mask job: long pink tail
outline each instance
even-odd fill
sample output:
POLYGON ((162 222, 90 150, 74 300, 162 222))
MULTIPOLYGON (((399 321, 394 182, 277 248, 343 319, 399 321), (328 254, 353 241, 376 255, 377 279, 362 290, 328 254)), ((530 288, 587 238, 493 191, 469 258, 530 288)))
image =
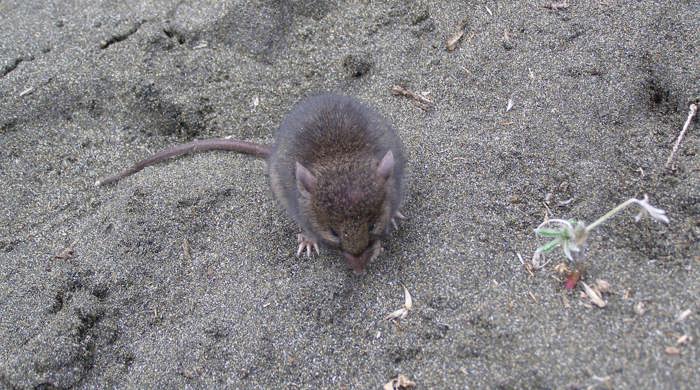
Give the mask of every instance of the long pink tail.
POLYGON ((206 139, 204 140, 197 140, 186 144, 178 145, 164 149, 126 169, 114 175, 98 180, 95 184, 99 186, 115 182, 123 178, 133 174, 147 167, 158 163, 168 159, 191 153, 217 150, 228 151, 233 151, 267 159, 271 152, 271 146, 235 140, 223 139, 206 139))

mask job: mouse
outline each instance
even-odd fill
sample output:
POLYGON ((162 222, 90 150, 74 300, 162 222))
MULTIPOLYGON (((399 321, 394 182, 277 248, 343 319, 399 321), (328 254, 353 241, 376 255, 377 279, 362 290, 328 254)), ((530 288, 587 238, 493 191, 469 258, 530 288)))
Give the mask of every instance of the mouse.
POLYGON ((270 187, 275 198, 288 215, 303 231, 297 235, 297 256, 303 253, 309 256, 321 246, 339 250, 349 267, 357 274, 364 274, 368 263, 382 252, 381 242, 397 224, 395 220, 405 218, 400 211, 405 183, 404 171, 406 162, 404 147, 396 131, 383 116, 366 104, 352 97, 333 94, 320 94, 303 99, 286 114, 276 132, 272 146, 231 139, 219 138, 199 140, 166 148, 116 174, 97 181, 98 186, 114 183, 147 167, 169 159, 190 153, 218 150, 238 152, 266 159, 270 187))

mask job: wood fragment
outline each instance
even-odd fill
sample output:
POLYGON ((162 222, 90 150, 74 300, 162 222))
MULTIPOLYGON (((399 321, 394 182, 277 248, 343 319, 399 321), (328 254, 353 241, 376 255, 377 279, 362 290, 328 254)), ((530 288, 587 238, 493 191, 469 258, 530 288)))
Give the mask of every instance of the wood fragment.
POLYGON ((410 98, 414 101, 417 106, 427 112, 434 104, 432 101, 400 85, 395 85, 390 89, 393 95, 401 96, 405 96, 410 98))
POLYGON ((671 153, 668 158, 665 167, 668 168, 671 164, 675 155, 690 124, 697 113, 698 108, 697 104, 691 104, 689 108, 690 109, 688 115, 681 132, 677 138, 671 153))

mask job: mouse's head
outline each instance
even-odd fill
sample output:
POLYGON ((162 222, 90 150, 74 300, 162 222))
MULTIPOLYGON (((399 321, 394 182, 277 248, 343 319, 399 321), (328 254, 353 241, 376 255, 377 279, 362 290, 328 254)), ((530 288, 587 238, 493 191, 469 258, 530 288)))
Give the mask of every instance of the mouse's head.
POLYGON ((344 158, 336 156, 333 161, 327 164, 320 163, 313 167, 313 173, 301 164, 296 162, 296 175, 297 187, 301 195, 300 206, 308 215, 311 227, 316 235, 326 244, 341 250, 349 265, 357 273, 363 272, 367 263, 379 249, 379 238, 388 231, 394 206, 392 201, 396 196, 392 186, 395 161, 392 151, 387 151, 381 160, 371 157, 359 159, 355 156, 344 158))

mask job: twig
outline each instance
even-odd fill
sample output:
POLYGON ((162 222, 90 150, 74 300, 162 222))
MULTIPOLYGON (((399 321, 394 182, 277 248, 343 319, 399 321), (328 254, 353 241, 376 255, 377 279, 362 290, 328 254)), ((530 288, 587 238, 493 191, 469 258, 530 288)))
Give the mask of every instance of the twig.
POLYGON ((682 130, 677 139, 675 143, 671 153, 666 162, 665 166, 667 169, 670 165, 675 155, 686 132, 693 118, 697 113, 698 108, 697 104, 691 104, 689 108, 690 108, 687 118, 682 130))
POLYGON ((400 85, 396 85, 391 88, 392 95, 397 95, 406 96, 412 98, 418 106, 420 108, 427 111, 435 104, 432 101, 404 87, 400 85))
POLYGON ((185 257, 186 260, 191 263, 192 261, 191 247, 187 238, 186 237, 183 241, 182 245, 183 253, 185 257))
POLYGON ((30 94, 34 91, 34 87, 29 87, 24 90, 20 92, 19 97, 22 97, 26 95, 30 94))

